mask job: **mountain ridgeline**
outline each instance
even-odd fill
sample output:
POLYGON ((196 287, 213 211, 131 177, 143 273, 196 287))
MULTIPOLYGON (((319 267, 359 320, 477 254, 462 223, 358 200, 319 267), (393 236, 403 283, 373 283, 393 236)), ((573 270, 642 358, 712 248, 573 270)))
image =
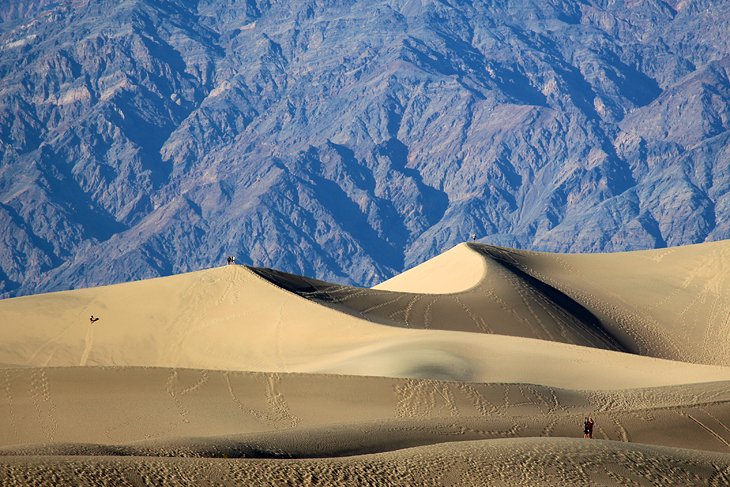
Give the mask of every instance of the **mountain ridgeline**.
POLYGON ((235 253, 237 261, 349 284, 372 285, 475 235, 490 243, 528 249, 573 252, 615 251, 680 245, 730 238, 730 2, 695 0, 458 2, 451 0, 200 0, 0 0, 0 296, 11 296, 125 281, 209 267, 235 253))

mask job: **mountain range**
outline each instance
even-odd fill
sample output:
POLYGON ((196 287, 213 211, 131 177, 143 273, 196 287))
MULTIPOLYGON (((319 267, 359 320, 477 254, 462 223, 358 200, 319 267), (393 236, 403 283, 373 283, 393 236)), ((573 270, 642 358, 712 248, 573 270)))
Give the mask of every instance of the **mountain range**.
POLYGON ((459 1, 449 0, 200 0, 0 0, 0 295, 4 297, 126 281, 210 267, 235 254, 237 261, 347 284, 372 285, 474 236, 484 242, 526 249, 565 252, 605 252, 674 246, 730 238, 730 2, 701 0, 459 1))

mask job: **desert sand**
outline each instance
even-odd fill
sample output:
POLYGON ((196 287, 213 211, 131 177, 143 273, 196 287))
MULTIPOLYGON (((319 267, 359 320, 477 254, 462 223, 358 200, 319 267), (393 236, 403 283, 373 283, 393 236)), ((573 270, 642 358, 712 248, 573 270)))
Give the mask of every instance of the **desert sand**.
POLYGON ((390 485, 729 485, 730 472, 730 241, 677 248, 614 254, 564 255, 521 251, 473 243, 464 244, 371 289, 348 287, 266 269, 234 265, 132 283, 0 300, 0 478, 6 484, 117 484, 390 485), (593 440, 582 438, 582 419, 589 414, 596 420, 593 440))

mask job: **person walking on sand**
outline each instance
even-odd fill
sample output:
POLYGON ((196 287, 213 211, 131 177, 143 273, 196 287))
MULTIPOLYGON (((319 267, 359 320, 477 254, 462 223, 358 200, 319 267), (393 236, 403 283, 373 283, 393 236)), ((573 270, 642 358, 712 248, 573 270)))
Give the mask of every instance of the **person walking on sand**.
POLYGON ((589 416, 584 417, 584 438, 592 439, 592 435, 594 423, 593 419, 589 416))
POLYGON ((94 315, 91 315, 90 318, 90 324, 93 324, 100 319, 98 317, 94 317, 94 315))

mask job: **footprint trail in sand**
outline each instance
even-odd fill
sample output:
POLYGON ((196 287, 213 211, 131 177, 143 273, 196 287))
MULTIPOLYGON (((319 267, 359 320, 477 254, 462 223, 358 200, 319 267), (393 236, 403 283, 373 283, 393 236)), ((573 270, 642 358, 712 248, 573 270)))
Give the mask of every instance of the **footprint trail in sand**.
POLYGON ((463 244, 372 289, 348 287, 267 269, 231 266, 137 282, 0 301, 0 479, 11 484, 41 483, 52 478, 67 483, 137 482, 145 478, 174 483, 217 479, 222 483, 276 484, 294 482, 342 483, 344 478, 379 484, 548 484, 727 485, 730 481, 730 285, 730 242, 717 242, 679 248, 615 254, 565 255, 529 252, 477 244, 463 244), (579 424, 586 413, 596 418, 595 440, 583 440, 579 424), (104 308, 104 326, 78 324, 78 318, 104 308))

